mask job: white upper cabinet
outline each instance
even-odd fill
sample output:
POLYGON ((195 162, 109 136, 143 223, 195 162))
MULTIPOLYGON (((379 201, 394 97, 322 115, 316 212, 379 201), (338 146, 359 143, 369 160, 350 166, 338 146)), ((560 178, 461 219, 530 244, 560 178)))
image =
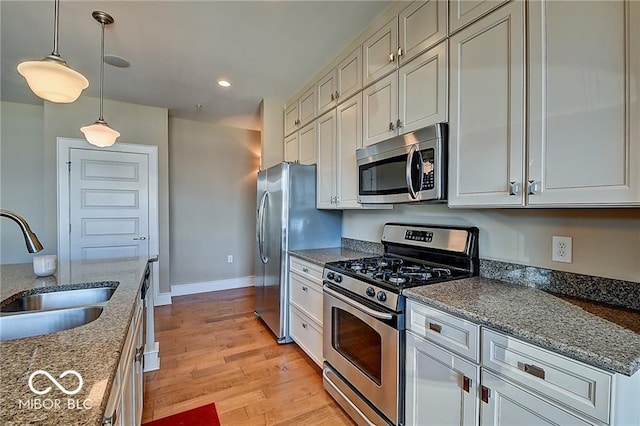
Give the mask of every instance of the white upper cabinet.
POLYGON ((284 135, 287 136, 296 131, 297 131, 299 122, 299 106, 297 100, 290 105, 286 109, 284 115, 284 135))
POLYGON ((623 205, 640 203, 640 134, 637 127, 640 120, 638 75, 640 76, 639 56, 640 46, 640 3, 636 1, 555 1, 540 0, 529 3, 530 58, 529 179, 533 186, 527 202, 531 205, 623 205))
POLYGON ((337 88, 336 99, 338 103, 345 101, 362 89, 362 46, 359 45, 339 63, 336 69, 337 79, 337 88))
POLYGON ((299 102, 299 126, 303 126, 316 118, 316 96, 315 87, 312 87, 300 97, 299 102))
POLYGON ((456 34, 450 38, 450 131, 449 206, 518 206, 524 204, 523 188, 524 176, 525 132, 525 51, 524 2, 517 1, 499 9, 456 34))
POLYGON ((330 71, 318 80, 317 85, 318 114, 321 115, 335 106, 336 102, 336 87, 337 85, 336 70, 332 68, 330 71))
POLYGON ((307 165, 316 164, 316 121, 314 121, 307 125, 300 130, 298 134, 299 146, 299 163, 307 165))
POLYGON ((299 145, 298 132, 295 132, 288 136, 284 138, 284 161, 289 162, 295 162, 299 161, 299 145))
POLYGON ((363 44, 363 85, 365 86, 377 80, 387 74, 395 70, 397 57, 398 45, 398 21, 397 15, 366 40, 363 44))
POLYGON ((491 11, 506 3, 511 0, 449 0, 449 32, 452 34, 467 25, 475 21, 491 11))
POLYGON ((416 1, 412 3, 399 14, 399 66, 404 64, 422 52, 428 49, 443 40, 447 37, 447 2, 443 0, 429 0, 425 1, 416 1))
POLYGON ((338 106, 336 110, 337 124, 337 132, 336 167, 338 175, 336 182, 336 203, 339 208, 361 208, 362 206, 357 202, 358 188, 358 172, 356 156, 356 150, 362 147, 362 98, 359 93, 338 106))
POLYGON ((322 209, 335 209, 335 203, 334 203, 337 185, 336 156, 336 114, 335 109, 320 117, 317 122, 317 208, 322 209))
POLYGON ((441 122, 446 122, 448 117, 447 102, 448 98, 447 57, 447 41, 424 53, 400 68, 398 73, 399 85, 399 120, 396 124, 400 134, 416 130, 425 126, 441 122))
POLYGON ((397 134, 397 130, 396 126, 398 117, 397 111, 398 99, 397 101, 398 85, 397 73, 393 73, 371 85, 363 90, 363 146, 367 146, 372 144, 389 138, 397 134))

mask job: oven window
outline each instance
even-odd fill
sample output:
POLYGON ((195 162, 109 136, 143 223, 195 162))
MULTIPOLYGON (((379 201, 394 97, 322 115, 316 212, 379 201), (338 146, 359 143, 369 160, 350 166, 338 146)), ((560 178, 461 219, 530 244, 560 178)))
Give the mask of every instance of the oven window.
POLYGON ((381 385, 381 368, 382 362, 381 358, 382 348, 381 336, 371 327, 355 316, 347 312, 337 308, 333 308, 333 348, 371 378, 377 385, 381 385))
POLYGON ((359 168, 359 190, 361 195, 382 195, 395 194, 407 192, 406 173, 406 155, 400 157, 396 157, 375 163, 361 166, 359 168))

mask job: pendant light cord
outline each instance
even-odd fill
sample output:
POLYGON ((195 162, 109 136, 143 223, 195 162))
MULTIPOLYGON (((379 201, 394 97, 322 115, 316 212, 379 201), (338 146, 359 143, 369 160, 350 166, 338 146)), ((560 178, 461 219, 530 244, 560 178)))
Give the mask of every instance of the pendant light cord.
POLYGON ((58 51, 59 23, 59 0, 55 0, 54 5, 54 43, 53 50, 51 54, 52 55, 57 57, 61 57, 58 51))
POLYGON ((101 22, 102 35, 101 38, 101 52, 100 75, 100 110, 99 117, 98 121, 104 121, 103 116, 103 96, 104 74, 104 51, 105 29, 105 23, 101 22))

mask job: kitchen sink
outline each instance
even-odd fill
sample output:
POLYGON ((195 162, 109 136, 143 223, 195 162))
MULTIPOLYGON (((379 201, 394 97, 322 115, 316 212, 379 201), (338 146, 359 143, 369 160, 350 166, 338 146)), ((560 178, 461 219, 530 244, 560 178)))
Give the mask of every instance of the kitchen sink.
POLYGON ((27 312, 16 314, 0 316, 0 341, 9 340, 48 334, 81 326, 89 323, 97 319, 101 314, 103 310, 103 306, 88 306, 82 307, 45 311, 27 312))
POLYGON ((0 308, 0 312, 5 313, 35 311, 41 311, 55 309, 69 308, 96 304, 108 301, 112 296, 117 287, 101 287, 99 288, 65 290, 47 293, 34 294, 21 297, 0 308))

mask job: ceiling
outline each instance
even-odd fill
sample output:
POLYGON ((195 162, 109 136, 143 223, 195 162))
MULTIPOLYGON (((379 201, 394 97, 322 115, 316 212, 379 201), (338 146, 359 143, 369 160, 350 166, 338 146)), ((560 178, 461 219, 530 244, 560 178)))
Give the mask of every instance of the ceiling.
MULTIPOLYGON (((258 113, 261 98, 272 98, 286 100, 332 59, 365 28, 370 21, 391 3, 386 1, 181 1, 91 1, 61 0, 59 51, 72 68, 86 76, 91 84, 82 95, 99 97, 100 25, 90 16, 93 10, 104 10, 114 17, 115 23, 105 29, 105 54, 121 56, 131 63, 130 68, 105 67, 105 98, 125 102, 167 108, 170 116, 252 129, 260 129, 258 113), (225 90, 216 84, 217 78, 226 78, 234 84, 225 90)), ((1 0, 0 5, 1 100, 35 104, 43 103, 28 88, 25 81, 15 70, 20 61, 40 59, 52 51, 54 1, 1 0)), ((106 109, 104 115, 107 121, 110 112, 106 109)))

